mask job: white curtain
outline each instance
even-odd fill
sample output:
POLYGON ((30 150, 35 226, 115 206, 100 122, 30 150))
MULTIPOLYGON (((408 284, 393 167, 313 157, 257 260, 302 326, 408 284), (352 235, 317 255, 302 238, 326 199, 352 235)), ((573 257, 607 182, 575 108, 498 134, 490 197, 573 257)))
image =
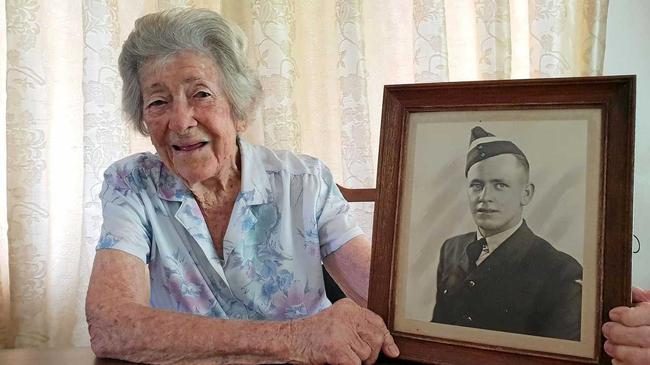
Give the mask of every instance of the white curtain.
MULTIPOLYGON (((84 311, 84 299, 101 220, 98 197, 103 171, 112 161, 131 153, 152 149, 149 143, 130 129, 120 113, 120 84, 116 64, 121 44, 136 18, 148 12, 175 6, 207 7, 220 12, 240 25, 249 37, 251 61, 257 66, 266 94, 246 136, 251 142, 308 153, 326 161, 339 183, 348 187, 374 187, 383 84, 512 78, 599 75, 602 69, 608 0, 325 0, 317 1, 287 0, 0 0, 0 185, 0 347, 88 345, 84 311)), ((370 232, 372 205, 354 207, 362 226, 370 232)))

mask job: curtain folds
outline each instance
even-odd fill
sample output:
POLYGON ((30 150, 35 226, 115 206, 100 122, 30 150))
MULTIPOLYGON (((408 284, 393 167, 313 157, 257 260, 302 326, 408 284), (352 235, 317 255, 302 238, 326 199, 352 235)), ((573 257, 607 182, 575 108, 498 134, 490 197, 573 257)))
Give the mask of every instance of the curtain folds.
MULTIPOLYGON (((372 0, 300 1, 296 0, 71 0, 0 0, 0 27, 5 35, 0 41, 0 347, 80 346, 89 344, 84 312, 85 294, 101 222, 101 209, 98 197, 104 169, 112 162, 130 153, 153 149, 146 139, 136 134, 124 120, 120 108, 120 81, 116 67, 120 46, 137 18, 145 13, 177 6, 208 7, 239 23, 249 40, 249 55, 261 78, 264 95, 245 135, 251 142, 306 153, 321 158, 331 169, 337 182, 348 187, 374 187, 383 84, 467 80, 598 75, 602 73, 608 0, 394 0, 377 2, 372 0)), ((363 229, 372 231, 372 203, 353 207, 363 229)))

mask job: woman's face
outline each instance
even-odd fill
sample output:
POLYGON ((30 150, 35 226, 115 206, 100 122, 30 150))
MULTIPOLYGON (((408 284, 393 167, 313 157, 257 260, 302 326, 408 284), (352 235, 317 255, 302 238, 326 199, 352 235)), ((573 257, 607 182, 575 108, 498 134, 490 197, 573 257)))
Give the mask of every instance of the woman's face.
POLYGON ((231 115, 230 105, 220 86, 218 69, 212 58, 199 53, 187 51, 178 54, 165 61, 153 60, 146 63, 140 70, 139 78, 143 99, 143 118, 149 131, 152 142, 165 165, 184 180, 189 187, 226 172, 235 165, 237 152, 236 139, 237 130, 231 115))

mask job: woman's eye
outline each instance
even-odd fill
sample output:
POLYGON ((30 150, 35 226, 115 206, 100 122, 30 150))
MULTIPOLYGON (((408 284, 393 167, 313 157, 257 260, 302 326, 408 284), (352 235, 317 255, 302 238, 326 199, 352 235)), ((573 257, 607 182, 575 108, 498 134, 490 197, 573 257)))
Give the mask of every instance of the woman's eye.
POLYGON ((166 102, 164 100, 158 99, 151 102, 146 106, 151 107, 156 107, 164 105, 166 102))
POLYGON ((195 97, 201 98, 205 98, 211 96, 211 94, 209 92, 205 91, 200 91, 195 94, 195 97))

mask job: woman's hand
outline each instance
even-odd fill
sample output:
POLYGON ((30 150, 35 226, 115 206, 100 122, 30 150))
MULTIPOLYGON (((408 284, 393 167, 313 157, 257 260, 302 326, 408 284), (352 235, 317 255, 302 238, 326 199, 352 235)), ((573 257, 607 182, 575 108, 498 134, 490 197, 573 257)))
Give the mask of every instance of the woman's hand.
POLYGON ((294 352, 292 359, 298 363, 323 364, 371 364, 376 361, 380 351, 391 358, 399 355, 399 351, 393 339, 381 318, 374 313, 359 306, 349 299, 343 299, 338 301, 331 307, 316 315, 291 322, 292 348, 294 352))
POLYGON ((632 294, 635 305, 632 307, 616 307, 609 312, 609 316, 611 320, 603 325, 603 333, 607 340, 604 346, 605 351, 613 358, 612 363, 616 365, 642 365, 650 364, 650 290, 644 290, 637 288, 633 288, 632 294))

